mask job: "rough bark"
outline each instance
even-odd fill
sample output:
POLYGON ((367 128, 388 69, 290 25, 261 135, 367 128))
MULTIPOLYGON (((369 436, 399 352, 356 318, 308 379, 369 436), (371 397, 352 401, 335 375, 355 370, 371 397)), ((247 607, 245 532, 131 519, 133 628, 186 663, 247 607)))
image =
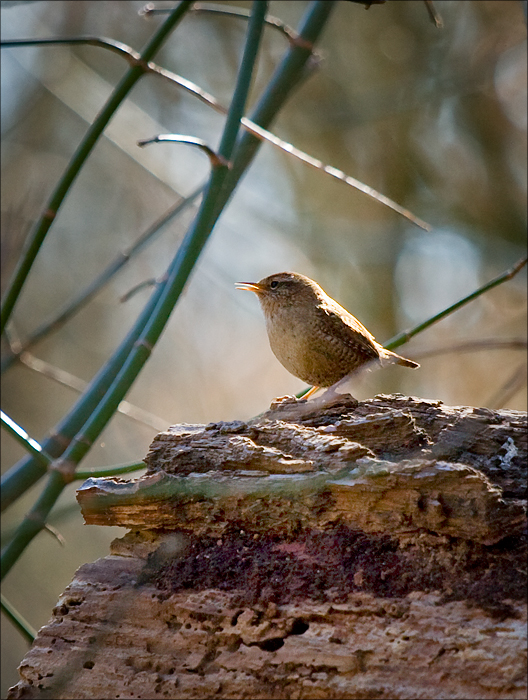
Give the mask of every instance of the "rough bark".
POLYGON ((174 427, 156 437, 147 456, 148 474, 131 482, 113 479, 89 480, 77 493, 87 523, 131 526, 129 535, 114 542, 110 556, 80 568, 20 667, 22 681, 10 691, 9 698, 167 697, 172 698, 526 698, 526 557, 524 491, 526 476, 526 413, 457 407, 401 396, 380 396, 362 403, 346 397, 328 406, 287 399, 252 421, 174 427))

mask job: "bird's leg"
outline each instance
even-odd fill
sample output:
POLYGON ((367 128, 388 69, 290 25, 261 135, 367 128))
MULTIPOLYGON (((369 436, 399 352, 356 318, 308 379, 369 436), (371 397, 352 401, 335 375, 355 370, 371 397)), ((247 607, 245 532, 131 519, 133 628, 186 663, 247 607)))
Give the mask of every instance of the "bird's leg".
POLYGON ((318 391, 320 387, 316 386, 312 386, 301 398, 303 399, 307 399, 309 397, 317 391, 318 391))
POLYGON ((353 373, 353 372, 346 375, 341 379, 334 384, 327 388, 325 392, 317 399, 322 405, 324 405, 338 398, 343 396, 347 393, 351 395, 350 392, 342 392, 338 391, 338 388, 349 380, 353 373))
POLYGON ((379 359, 376 358, 369 361, 354 369, 335 383, 326 389, 326 390, 317 400, 321 402, 324 405, 348 393, 354 399, 350 391, 342 392, 338 391, 338 388, 347 383, 351 378, 360 374, 366 371, 371 371, 380 367, 381 367, 381 363, 379 359))
POLYGON ((333 403, 340 403, 344 402, 349 405, 356 406, 358 402, 350 393, 341 393, 335 390, 351 376, 347 374, 346 376, 328 388, 318 397, 314 398, 309 401, 305 401, 306 397, 315 393, 320 387, 314 386, 305 394, 299 399, 294 396, 285 396, 274 400, 271 404, 270 409, 266 414, 262 414, 259 417, 266 415, 272 416, 275 411, 280 411, 280 416, 282 420, 286 419, 299 420, 317 410, 322 409, 333 403))

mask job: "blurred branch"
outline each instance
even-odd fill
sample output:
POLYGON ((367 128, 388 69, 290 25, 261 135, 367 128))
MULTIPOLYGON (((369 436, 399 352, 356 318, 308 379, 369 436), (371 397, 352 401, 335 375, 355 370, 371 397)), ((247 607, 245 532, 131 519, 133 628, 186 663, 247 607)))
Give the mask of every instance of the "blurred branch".
POLYGON ((528 346, 528 342, 523 339, 512 339, 506 340, 487 339, 478 341, 470 341, 443 346, 427 350, 415 350, 412 357, 421 360, 427 358, 445 354, 456 353, 474 352, 481 350, 525 350, 528 346))
MULTIPOLYGON (((86 390, 88 386, 87 382, 66 371, 38 358, 27 352, 24 352, 19 356, 20 362, 32 370, 47 377, 60 384, 76 391, 80 393, 86 390)), ((166 428, 166 422, 157 416, 138 407, 123 399, 118 406, 117 411, 135 421, 158 430, 162 430, 166 428)))
POLYGON ((146 229, 132 245, 118 254, 103 271, 100 275, 96 278, 70 302, 53 318, 45 322, 29 335, 27 339, 20 343, 16 348, 10 347, 1 363, 0 373, 4 372, 26 351, 47 335, 56 331, 78 312, 107 284, 113 279, 115 275, 131 261, 148 243, 152 242, 163 227, 171 220, 182 212, 195 201, 205 188, 202 184, 187 197, 182 199, 146 229))
MULTIPOLYGON (((249 10, 239 7, 224 5, 214 5, 206 3, 195 3, 191 10, 192 13, 201 14, 214 14, 248 20, 250 16, 249 10)), ((298 34, 289 26, 276 17, 268 14, 265 19, 266 25, 276 29, 285 36, 291 43, 295 43, 299 38, 298 34)), ((154 15, 168 14, 170 8, 156 8, 153 3, 149 3, 139 10, 138 14, 147 18, 154 15)))
MULTIPOLYGON (((374 199, 410 221, 423 230, 430 231, 432 226, 378 191, 353 177, 330 165, 326 165, 320 160, 302 151, 291 144, 281 139, 245 117, 242 117, 242 124, 246 130, 258 138, 267 142, 310 166, 335 178, 374 199)), ((150 61, 146 69, 150 72, 160 76, 174 83, 213 108, 221 114, 227 114, 226 108, 221 105, 215 97, 205 91, 194 83, 150 61)), ((97 39, 93 37, 88 38, 35 40, 38 43, 85 43, 102 46, 111 50, 124 52, 127 57, 133 56, 137 53, 129 47, 119 42, 113 42, 108 39, 97 39)), ((184 139, 173 135, 159 135, 156 140, 175 141, 184 139)), ((29 45, 33 40, 25 40, 18 45, 29 45)), ((312 46, 307 46, 310 50, 313 56, 312 46)), ((137 142, 141 146, 146 142, 137 142)), ((16 42, 6 42, 12 44, 16 42)))
POLYGON ((65 198, 80 170, 111 118, 137 81, 147 72, 147 65, 169 34, 178 24, 193 4, 188 0, 182 0, 173 10, 167 19, 156 32, 140 55, 138 60, 132 65, 117 86, 103 108, 89 128, 81 143, 60 180, 36 226, 28 245, 17 266, 2 303, 0 325, 0 335, 3 333, 24 284, 42 244, 65 198))
MULTIPOLYGON (((226 121, 219 149, 221 158, 213 165, 209 182, 194 222, 169 267, 164 281, 153 294, 129 335, 107 363, 107 367, 117 371, 112 383, 101 386, 104 393, 83 423, 72 441, 61 456, 53 465, 53 469, 39 499, 26 516, 10 542, 2 552, 2 578, 6 575, 25 548, 44 526, 50 510, 66 484, 70 481, 77 465, 92 447, 94 441, 105 427, 147 360, 166 323, 205 244, 221 211, 216 206, 218 196, 223 187, 228 168, 225 164, 231 158, 250 86, 260 42, 267 2, 254 2, 244 50, 230 109, 226 121), (116 366, 116 359, 121 358, 124 346, 128 349, 125 361, 116 366)), ((70 416, 77 414, 74 408, 70 416)))
POLYGON ((8 601, 2 593, 0 605, 2 611, 18 630, 30 645, 32 644, 37 635, 36 631, 14 607, 8 601))
MULTIPOLYGON (((60 422, 43 443, 44 449, 55 458, 61 455, 72 438, 80 429, 122 367, 162 297, 163 288, 156 289, 137 322, 111 358, 93 379, 85 393, 66 416, 60 422)), ((266 128, 270 124, 304 74, 305 65, 311 54, 309 49, 297 45, 290 46, 253 111, 252 121, 266 128)), ((233 168, 229 170, 222 190, 215 204, 215 214, 218 215, 234 190, 239 180, 254 157, 262 142, 247 132, 241 134, 233 161, 233 168)), ((16 500, 25 490, 39 479, 44 473, 40 465, 29 457, 12 467, 3 477, 0 495, 3 510, 16 500)), ((299 33, 308 43, 313 44, 322 31, 335 3, 330 0, 316 0, 307 8, 299 33)), ((193 243, 189 233, 180 247, 176 262, 181 266, 182 276, 177 280, 181 291, 192 268, 187 256, 195 253, 194 246, 204 246, 205 240, 193 243)))
POLYGON ((502 408, 510 398, 526 385, 527 379, 527 371, 526 362, 523 362, 513 373, 510 377, 496 393, 487 401, 486 405, 493 408, 498 409, 502 408))
POLYGON ((411 338, 449 315, 455 311, 469 303, 491 289, 511 279, 526 265, 528 258, 526 257, 520 260, 511 268, 470 294, 424 322, 407 331, 405 331, 395 336, 383 345, 388 349, 392 350, 402 345, 411 338))
MULTIPOLYGON (((90 45, 101 48, 107 49, 125 58, 132 67, 141 61, 141 54, 133 49, 129 46, 121 42, 105 37, 83 36, 85 37, 72 37, 37 39, 6 40, 0 42, 1 48, 15 48, 25 46, 56 45, 90 45)), ((172 11, 169 8, 168 12, 172 11)))

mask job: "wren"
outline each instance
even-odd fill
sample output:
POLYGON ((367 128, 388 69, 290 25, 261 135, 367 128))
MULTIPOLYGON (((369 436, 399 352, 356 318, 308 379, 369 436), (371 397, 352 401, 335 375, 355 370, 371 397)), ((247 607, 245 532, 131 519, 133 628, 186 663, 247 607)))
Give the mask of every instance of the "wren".
POLYGON ((237 283, 237 289, 253 291, 257 295, 265 317, 267 332, 272 351, 284 367, 292 374, 313 387, 302 398, 306 398, 320 388, 332 386, 362 366, 371 363, 384 365, 393 363, 412 368, 418 368, 419 364, 384 348, 356 318, 329 296, 315 281, 301 274, 290 272, 283 272, 271 275, 255 283, 237 283))

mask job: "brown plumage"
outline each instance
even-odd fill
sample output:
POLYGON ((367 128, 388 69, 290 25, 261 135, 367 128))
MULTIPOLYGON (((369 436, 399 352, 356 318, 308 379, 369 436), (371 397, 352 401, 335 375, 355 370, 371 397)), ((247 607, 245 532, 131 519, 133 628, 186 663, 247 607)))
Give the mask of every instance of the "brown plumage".
POLYGON ((310 393, 321 387, 329 387, 363 365, 373 361, 384 365, 394 363, 417 369, 418 364, 384 348, 356 318, 325 293, 316 282, 305 276, 291 272, 282 272, 267 277, 256 283, 237 283, 238 288, 252 291, 257 294, 264 314, 271 349, 279 361, 290 373, 315 387, 310 393))

